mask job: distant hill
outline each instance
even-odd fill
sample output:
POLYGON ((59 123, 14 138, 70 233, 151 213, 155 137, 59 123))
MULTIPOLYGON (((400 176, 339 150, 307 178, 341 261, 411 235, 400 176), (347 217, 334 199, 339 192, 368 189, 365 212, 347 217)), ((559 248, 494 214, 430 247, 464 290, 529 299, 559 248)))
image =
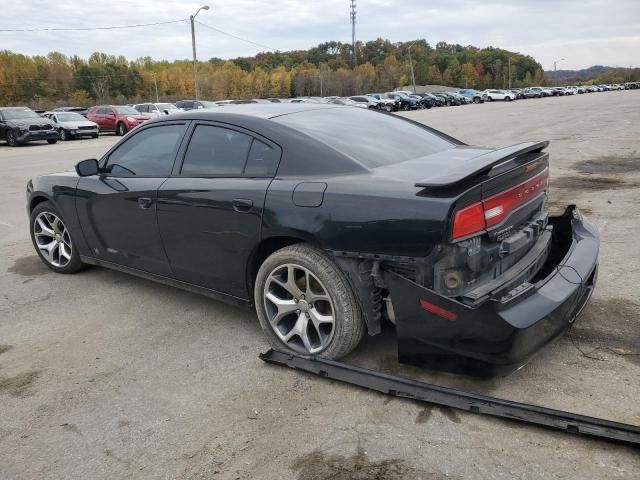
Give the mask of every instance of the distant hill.
POLYGON ((613 67, 597 65, 585 69, 579 70, 568 70, 546 71, 545 73, 551 81, 559 82, 570 79, 580 79, 585 80, 604 74, 608 73, 615 68, 613 67))

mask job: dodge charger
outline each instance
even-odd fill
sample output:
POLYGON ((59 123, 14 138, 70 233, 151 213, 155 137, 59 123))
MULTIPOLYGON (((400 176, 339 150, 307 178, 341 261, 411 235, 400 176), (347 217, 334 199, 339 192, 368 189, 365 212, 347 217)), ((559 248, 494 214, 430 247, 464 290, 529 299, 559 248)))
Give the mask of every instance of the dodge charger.
POLYGON ((56 273, 70 274, 90 264, 110 268, 254 309, 264 332, 277 349, 336 360, 352 351, 366 334, 379 334, 383 320, 396 324, 399 362, 454 372, 487 376, 513 370, 573 325, 591 296, 597 275, 599 233, 573 204, 552 216, 544 209, 549 182, 548 142, 527 142, 499 149, 472 147, 425 125, 387 113, 334 105, 281 103, 231 106, 223 109, 194 111, 157 118, 130 132, 99 159, 81 160, 72 171, 42 176, 27 182, 27 204, 32 242, 42 261, 56 273))

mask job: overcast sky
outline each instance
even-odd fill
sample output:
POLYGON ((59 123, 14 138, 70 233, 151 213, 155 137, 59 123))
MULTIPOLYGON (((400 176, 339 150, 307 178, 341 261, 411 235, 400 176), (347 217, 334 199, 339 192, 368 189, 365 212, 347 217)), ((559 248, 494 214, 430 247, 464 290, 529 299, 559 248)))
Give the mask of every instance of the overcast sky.
MULTIPOLYGON (((547 69, 553 69, 553 60, 566 59, 558 64, 558 69, 578 69, 597 64, 616 66, 640 66, 640 0, 446 0, 435 1, 413 0, 357 0, 357 38, 364 41, 382 37, 396 42, 425 37, 432 45, 440 41, 485 47, 491 45, 532 55, 547 69)), ((197 19, 214 27, 278 50, 306 49, 328 40, 350 41, 349 0, 207 0, 212 10, 200 12, 197 19)), ((0 29, 62 27, 90 27, 146 23, 185 19, 204 3, 188 0, 111 0, 107 2, 68 0, 22 0, 3 2, 0 29)), ((122 30, 84 32, 0 32, 0 48, 27 54, 45 54, 53 50, 85 57, 95 51, 127 56, 128 60, 148 55, 158 60, 191 58, 191 41, 188 21, 174 24, 122 30)), ((196 24, 199 58, 249 56, 266 49, 216 32, 196 24)))

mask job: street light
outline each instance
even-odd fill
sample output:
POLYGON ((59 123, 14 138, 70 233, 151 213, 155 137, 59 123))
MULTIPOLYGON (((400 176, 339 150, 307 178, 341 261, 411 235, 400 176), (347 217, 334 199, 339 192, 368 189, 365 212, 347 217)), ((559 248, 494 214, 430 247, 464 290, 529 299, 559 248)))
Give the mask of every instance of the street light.
POLYGON ((411 72, 412 82, 414 93, 416 93, 416 85, 414 71, 413 63, 411 57, 411 48, 415 43, 415 42, 408 46, 408 52, 410 64, 411 72))
POLYGON ((194 79, 195 100, 199 99, 198 98, 199 93, 198 82, 198 76, 197 57, 196 53, 195 32, 195 27, 194 22, 195 18, 201 10, 208 10, 211 8, 207 5, 204 5, 197 10, 195 14, 190 16, 191 29, 192 41, 193 57, 194 79))
POLYGON ((556 77, 556 69, 557 63, 567 60, 564 58, 560 58, 562 59, 556 60, 553 62, 554 68, 554 83, 556 83, 557 82, 556 77))

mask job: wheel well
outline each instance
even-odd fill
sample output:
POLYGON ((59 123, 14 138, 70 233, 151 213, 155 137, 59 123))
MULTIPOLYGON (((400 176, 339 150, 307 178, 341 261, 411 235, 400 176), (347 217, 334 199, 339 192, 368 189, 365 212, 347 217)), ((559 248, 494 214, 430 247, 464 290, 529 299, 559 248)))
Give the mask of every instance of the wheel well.
POLYGON ((264 260, 277 250, 298 243, 304 243, 305 241, 299 238, 284 236, 266 238, 257 246, 250 258, 247 267, 247 285, 249 298, 253 298, 253 288, 258 271, 264 260))
POLYGON ((42 196, 38 196, 36 197, 31 199, 30 205, 29 212, 32 212, 38 204, 48 201, 47 197, 42 196))

